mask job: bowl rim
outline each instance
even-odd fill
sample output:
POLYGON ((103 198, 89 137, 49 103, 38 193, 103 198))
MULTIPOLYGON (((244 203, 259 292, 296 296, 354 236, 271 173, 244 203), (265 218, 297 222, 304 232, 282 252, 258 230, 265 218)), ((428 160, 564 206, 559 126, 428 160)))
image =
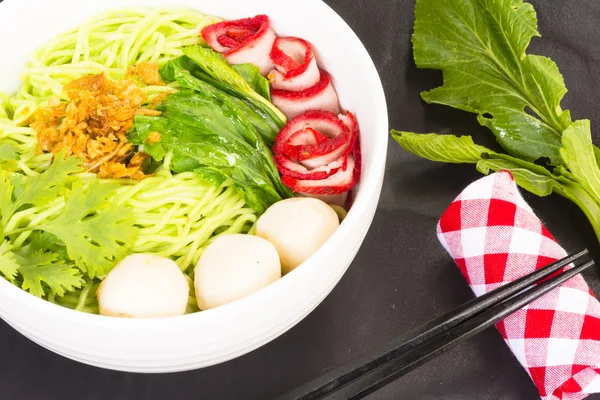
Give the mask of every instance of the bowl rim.
MULTIPOLYGON (((180 328, 197 324, 200 320, 209 321, 231 317, 256 304, 264 303, 273 298, 278 298, 277 294, 286 291, 287 287, 294 284, 294 277, 303 274, 313 274, 319 266, 321 260, 325 259, 337 249, 343 248, 343 241, 359 223, 361 216, 365 214, 374 200, 378 202, 385 170, 388 142, 389 137, 388 132, 389 126, 387 104, 382 82, 374 62, 360 38, 338 13, 321 0, 304 0, 309 2, 316 3, 328 13, 335 30, 341 30, 349 37, 348 41, 357 45, 358 62, 364 63, 373 84, 371 95, 371 103, 375 110, 376 119, 373 137, 373 158, 367 170, 363 162, 359 189, 353 204, 346 217, 340 226, 318 251, 300 266, 273 283, 257 292, 228 304, 212 309, 174 317, 140 319, 118 318, 86 313, 61 306, 35 296, 0 277, 0 290, 14 301, 37 311, 52 315, 65 321, 112 329, 124 329, 154 327, 168 323, 169 327, 180 328)), ((0 11, 16 3, 17 0, 4 0, 0 5, 0 11)), ((36 0, 18 0, 22 3, 34 3, 36 0)), ((358 110, 356 114, 359 120, 361 115, 358 110)))

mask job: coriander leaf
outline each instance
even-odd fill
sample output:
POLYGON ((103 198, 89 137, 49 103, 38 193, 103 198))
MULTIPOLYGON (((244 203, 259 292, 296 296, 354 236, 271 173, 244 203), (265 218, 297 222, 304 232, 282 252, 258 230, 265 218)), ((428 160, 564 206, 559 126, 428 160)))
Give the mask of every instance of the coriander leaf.
POLYGON ((449 135, 439 135, 434 133, 428 134, 419 134, 408 132, 392 131, 392 136, 404 149, 424 158, 435 161, 451 163, 476 163, 482 158, 481 154, 485 152, 491 152, 487 148, 475 144, 470 136, 465 136, 460 137, 449 135))
POLYGON ((9 177, 7 173, 0 173, 0 236, 4 237, 4 227, 10 218, 12 214, 12 200, 13 186, 9 177))
POLYGON ((252 64, 237 64, 231 66, 253 89, 256 92, 267 100, 271 101, 270 90, 270 84, 269 80, 264 77, 260 74, 260 69, 256 66, 252 64))
POLYGON ((68 261, 69 259, 65 246, 56 236, 48 232, 40 231, 33 231, 28 238, 28 243, 15 252, 23 257, 28 257, 28 255, 38 252, 51 252, 57 254, 58 258, 63 260, 68 261))
POLYGON ((0 144, 0 169, 7 171, 15 170, 17 168, 20 152, 18 147, 14 145, 10 144, 0 144))
POLYGON ((48 252, 33 252, 26 257, 16 256, 20 266, 18 271, 23 278, 22 289, 28 291, 32 294, 38 297, 43 297, 47 294, 45 286, 56 296, 62 296, 68 291, 72 291, 81 287, 84 282, 80 271, 71 264, 66 264, 63 260, 59 260, 57 254, 48 252))
POLYGON ((13 282, 16 276, 19 265, 12 250, 12 246, 9 241, 6 240, 0 244, 0 273, 9 281, 13 282))
POLYGON ((561 156, 572 175, 584 187, 597 199, 600 199, 600 169, 597 164, 594 147, 592 143, 590 124, 589 120, 581 120, 573 123, 564 131, 562 139, 563 147, 560 151, 561 156))
MULTIPOLYGON (((57 197, 63 189, 69 175, 83 171, 80 165, 80 160, 74 157, 65 158, 64 153, 60 153, 54 157, 53 162, 47 170, 40 174, 33 176, 25 177, 22 175, 15 175, 11 181, 13 188, 13 194, 14 200, 11 206, 3 209, 3 219, 6 221, 21 207, 25 205, 43 205, 49 201, 57 197)), ((3 206, 6 199, 2 199, 3 206)))
POLYGON ((1 144, 0 147, 0 163, 4 162, 5 161, 11 161, 18 160, 19 156, 19 152, 17 147, 12 145, 6 144, 1 144))
POLYGON ((71 192, 67 197, 65 208, 57 218, 41 225, 40 229, 53 234, 65 243, 69 256, 81 270, 87 273, 90 278, 101 277, 107 274, 117 261, 127 255, 128 247, 127 243, 132 243, 136 236, 138 231, 130 217, 131 213, 129 207, 110 205, 108 199, 112 196, 115 186, 107 184, 102 184, 96 180, 85 189, 81 181, 75 181, 71 192))
POLYGON ((532 37, 538 36, 536 15, 532 5, 518 0, 417 0, 415 30, 412 39, 417 67, 443 70, 444 85, 422 94, 423 99, 429 103, 443 104, 478 114, 478 121, 492 130, 501 146, 513 156, 532 162, 543 156, 549 158, 552 165, 560 165, 561 134, 571 123, 570 112, 561 110, 560 103, 567 90, 562 77, 555 63, 544 57, 524 54, 532 37))

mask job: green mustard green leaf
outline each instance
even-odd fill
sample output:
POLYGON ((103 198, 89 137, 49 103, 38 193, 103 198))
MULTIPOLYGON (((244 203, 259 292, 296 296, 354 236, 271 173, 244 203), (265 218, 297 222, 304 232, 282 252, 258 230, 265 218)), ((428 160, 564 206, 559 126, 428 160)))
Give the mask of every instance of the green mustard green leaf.
POLYGON ((5 240, 0 244, 0 273, 9 281, 13 282, 17 275, 17 272, 19 268, 19 265, 15 256, 12 250, 13 248, 12 244, 9 241, 5 240))
POLYGON ((102 277, 108 273, 115 263, 127 254, 130 245, 136 238, 138 231, 133 224, 131 217, 131 210, 124 206, 110 204, 109 200, 113 194, 115 187, 95 180, 87 188, 79 181, 74 181, 71 193, 67 195, 66 203, 64 209, 57 218, 42 224, 39 229, 51 233, 64 242, 70 259, 91 278, 102 277))
POLYGON ((200 67, 201 71, 216 81, 222 83, 235 92, 237 91, 261 108, 268 112, 278 119, 283 126, 287 121, 285 115, 265 97, 255 91, 251 85, 235 70, 230 66, 222 55, 208 48, 200 46, 190 46, 183 49, 185 55, 200 67))
POLYGON ((46 252, 34 252, 24 257, 19 255, 17 258, 20 266, 18 271, 22 277, 22 289, 40 298, 45 296, 49 291, 56 296, 63 296, 66 292, 81 288, 84 282, 80 271, 72 264, 67 263, 63 260, 59 259, 56 253, 46 252))
POLYGON ((392 137, 406 150, 421 157, 434 161, 452 163, 477 163, 482 157, 482 153, 491 151, 486 148, 475 144, 470 136, 463 136, 459 137, 451 135, 441 135, 433 133, 429 134, 419 134, 408 132, 403 132, 392 130, 392 137))
POLYGON ((565 164, 574 178, 593 195, 596 199, 600 199, 600 170, 596 158, 596 152, 592 142, 590 123, 589 120, 581 120, 575 122, 564 131, 562 139, 563 147, 560 151, 561 156, 565 164))
POLYGON ((561 132, 571 124, 570 112, 561 110, 560 103, 567 90, 557 67, 550 59, 525 53, 532 37, 538 36, 536 15, 532 5, 518 0, 417 0, 415 30, 412 38, 416 63, 419 68, 437 69, 443 71, 444 85, 422 94, 423 99, 429 103, 443 104, 477 114, 479 122, 492 130, 501 146, 514 156, 531 162, 545 156, 555 165, 560 164, 561 132))
POLYGON ((173 60, 167 63, 161 70, 161 75, 164 80, 178 83, 180 87, 211 95, 217 101, 226 101, 229 105, 234 105, 239 115, 243 115, 256 129, 270 149, 273 144, 275 137, 283 126, 283 122, 277 117, 261 102, 257 102, 254 98, 250 97, 243 91, 227 82, 218 81, 202 71, 199 66, 190 59, 184 56, 173 60))
POLYGON ((556 193, 571 201, 579 207, 584 213, 590 222, 594 230, 597 237, 600 238, 600 206, 597 199, 588 192, 579 182, 571 180, 565 176, 552 174, 544 168, 537 165, 526 164, 526 162, 506 156, 505 158, 499 159, 487 159, 480 161, 477 165, 477 169, 482 173, 486 174, 492 171, 496 172, 505 170, 511 172, 517 184, 524 189, 538 196, 544 197, 552 193, 556 193))
POLYGON ((491 158, 480 160, 477 164, 477 170, 486 175, 491 172, 506 171, 510 171, 518 185, 524 189, 538 196, 543 197, 550 195, 559 184, 556 179, 545 169, 534 164, 525 162, 525 164, 520 160, 509 157, 505 158, 491 158))
POLYGON ((260 74, 260 69, 256 66, 252 64, 236 64, 231 67, 251 86, 254 91, 266 99, 271 101, 270 90, 270 84, 269 80, 264 77, 260 74))
POLYGON ((226 100, 202 91, 183 90, 166 98, 159 107, 161 115, 157 117, 136 117, 135 124, 138 139, 144 144, 145 149, 153 158, 161 160, 168 151, 173 154, 171 169, 176 172, 196 171, 206 180, 218 186, 226 180, 231 179, 250 207, 261 213, 273 203, 291 195, 286 187, 282 184, 270 152, 260 137, 253 129, 237 112, 236 108, 226 100), (159 132, 161 139, 155 143, 148 142, 149 135, 153 132, 159 132))
POLYGON ((449 163, 463 163, 476 164, 477 169, 483 174, 487 174, 491 171, 497 172, 503 170, 510 171, 518 184, 525 189, 539 196, 548 196, 560 184, 557 180, 562 178, 553 175, 545 168, 536 164, 507 155, 497 153, 483 146, 476 145, 469 136, 462 136, 431 134, 420 134, 405 132, 392 131, 392 135, 403 148, 421 157, 434 161, 449 163))

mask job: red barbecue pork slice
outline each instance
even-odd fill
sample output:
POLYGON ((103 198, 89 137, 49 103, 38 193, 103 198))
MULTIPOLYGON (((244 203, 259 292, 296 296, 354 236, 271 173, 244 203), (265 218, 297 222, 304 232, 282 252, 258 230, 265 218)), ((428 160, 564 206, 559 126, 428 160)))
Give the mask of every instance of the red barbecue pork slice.
POLYGON ((293 159, 299 160, 306 156, 306 150, 307 146, 312 146, 319 145, 328 141, 329 137, 318 131, 309 127, 293 133, 284 144, 283 149, 283 153, 287 156, 293 159))
POLYGON ((345 115, 338 115, 325 111, 310 111, 291 120, 276 138, 274 149, 276 163, 282 176, 283 182, 295 192, 307 195, 322 194, 326 195, 343 193, 355 186, 360 174, 360 164, 356 170, 356 154, 359 131, 358 124, 353 114, 349 112, 345 115))
MULTIPOLYGON (((360 132, 358 121, 354 115, 348 111, 346 115, 339 115, 339 119, 343 121, 353 133, 351 143, 347 148, 345 153, 341 159, 343 159, 351 154, 354 162, 353 174, 351 182, 341 186, 326 188, 332 181, 326 181, 325 183, 321 181, 310 184, 307 182, 294 182, 289 179, 285 179, 291 184, 295 184, 295 192, 302 195, 316 197, 321 199, 329 204, 336 204, 349 209, 352 202, 351 191, 358 182, 361 173, 362 161, 359 138, 360 132)), ((330 177, 326 179, 334 179, 330 177)), ((338 169, 337 174, 340 173, 338 169)), ((346 168, 345 165, 342 169, 346 168)))
POLYGON ((290 177, 296 179, 305 180, 303 179, 316 180, 320 180, 325 179, 337 172, 341 168, 345 167, 347 163, 347 159, 339 159, 325 166, 323 166, 310 170, 296 161, 284 155, 275 155, 275 161, 278 169, 281 175, 290 177))
POLYGON ((320 70, 320 78, 318 83, 311 87, 301 91, 297 91, 273 89, 271 91, 272 101, 290 120, 310 110, 317 110, 328 111, 336 114, 340 112, 339 100, 336 92, 332 84, 330 75, 325 70, 320 70))
POLYGON ((224 21, 216 24, 210 25, 202 29, 201 34, 211 48, 224 55, 230 64, 241 64, 250 63, 255 65, 260 68, 260 72, 264 77, 272 70, 274 65, 270 57, 270 53, 276 38, 276 35, 270 27, 270 21, 267 15, 259 15, 252 18, 243 19, 231 21, 224 21))
POLYGON ((349 112, 345 115, 339 114, 339 120, 346 125, 348 129, 341 132, 318 144, 309 144, 301 146, 298 152, 298 161, 308 168, 316 168, 320 166, 327 165, 339 159, 345 161, 349 155, 353 150, 358 139, 359 133, 358 124, 353 114, 349 112))
MULTIPOLYGON (((288 145, 293 135, 306 129, 310 128, 328 138, 334 137, 349 129, 340 118, 336 114, 326 111, 311 110, 304 113, 290 120, 286 125, 279 133, 275 139, 274 149, 275 153, 284 153, 286 145, 288 145)), ((297 142, 293 144, 302 144, 297 142)))
POLYGON ((296 179, 286 175, 282 176, 283 183, 289 187, 295 192, 304 194, 329 195, 339 194, 350 191, 357 183, 360 175, 360 171, 354 159, 354 155, 350 155, 345 168, 341 168, 335 173, 324 179, 319 180, 303 179, 296 179))
MULTIPOLYGON (((336 114, 325 111, 309 111, 289 121, 276 138, 274 150, 275 154, 285 157, 302 165, 307 170, 295 168, 294 172, 298 173, 316 170, 323 171, 324 167, 328 173, 345 165, 348 153, 346 149, 353 144, 352 137, 353 133, 336 114)), ((290 165, 286 160, 285 165, 290 165)))
POLYGON ((298 92, 303 91, 312 87, 320 81, 320 72, 310 43, 302 39, 293 37, 282 37, 275 40, 270 55, 271 60, 274 62, 276 69, 270 72, 268 76, 272 89, 298 92))

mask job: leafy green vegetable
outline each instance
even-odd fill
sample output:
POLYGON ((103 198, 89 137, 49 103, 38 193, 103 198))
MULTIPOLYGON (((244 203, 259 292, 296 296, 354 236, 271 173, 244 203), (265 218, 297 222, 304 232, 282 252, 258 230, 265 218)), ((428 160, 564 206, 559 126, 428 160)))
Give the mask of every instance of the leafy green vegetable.
POLYGON ((6 240, 0 244, 0 273, 9 281, 13 282, 17 275, 17 271, 19 267, 19 265, 12 250, 12 245, 6 240))
POLYGON ((587 120, 572 122, 569 111, 563 111, 559 105, 567 89, 555 63, 544 57, 524 54, 532 37, 538 35, 535 12, 532 6, 519 0, 417 0, 415 30, 413 38, 415 60, 418 67, 443 70, 444 85, 421 94, 425 102, 443 104, 478 114, 479 123, 491 129, 499 143, 510 155, 497 153, 475 144, 470 137, 446 136, 392 131, 392 135, 404 149, 431 160, 452 163, 473 163, 484 174, 504 170, 510 171, 519 186, 539 196, 546 196, 554 192, 576 203, 588 218, 600 241, 600 150, 592 144, 590 124, 587 120), (535 163, 541 159, 550 160, 546 167, 535 163))
POLYGON ((131 211, 127 208, 111 206, 108 202, 114 191, 114 186, 105 184, 95 181, 85 190, 83 184, 77 180, 73 185, 72 192, 68 195, 64 209, 58 217, 41 225, 39 229, 51 233, 65 243, 69 256, 81 270, 86 272, 89 277, 103 276, 109 272, 116 261, 127 254, 127 243, 131 242, 137 235, 137 231, 130 218, 131 211))
POLYGON ((481 172, 486 174, 492 171, 498 172, 504 170, 510 171, 515 179, 516 183, 524 189, 536 195, 544 197, 549 195, 554 192, 568 199, 577 205, 584 213, 590 222, 595 232, 596 236, 600 239, 600 206, 597 198, 594 197, 579 183, 570 179, 563 175, 554 175, 544 168, 539 166, 516 159, 511 159, 507 156, 503 156, 506 158, 483 160, 477 164, 477 169, 481 172))
POLYGON ((565 130, 562 137, 563 147, 560 151, 561 156, 566 166, 571 172, 573 177, 579 181, 595 198, 600 199, 600 170, 597 163, 591 137, 590 124, 588 120, 582 120, 574 123, 565 130))
POLYGON ((392 136, 403 148, 421 157, 435 161, 451 163, 477 163, 482 157, 482 153, 488 151, 486 148, 475 144, 470 136, 459 137, 448 135, 438 135, 434 133, 428 134, 419 134, 408 132, 403 132, 392 130, 392 136))
POLYGON ((271 101, 270 90, 270 85, 269 81, 260 74, 260 69, 256 66, 252 64, 239 64, 235 65, 232 65, 232 68, 251 86, 254 91, 266 99, 271 101))
POLYGON ((418 67, 443 70, 445 84, 421 95, 426 102, 447 105, 478 114, 478 121, 492 130, 501 146, 512 155, 532 162, 545 156, 555 165, 560 164, 561 133, 571 124, 570 113, 560 109, 560 102, 567 90, 555 63, 544 57, 524 54, 533 36, 538 36, 535 12, 532 6, 519 0, 417 0, 415 29, 413 37, 415 63, 418 67))
POLYGON ((21 256, 17 256, 20 265, 19 272, 23 276, 22 288, 25 290, 38 297, 44 297, 49 289, 55 296, 62 296, 68 291, 72 291, 81 287, 84 282, 81 272, 72 264, 68 264, 63 260, 59 260, 57 253, 45 252, 36 252, 27 255, 26 257, 21 256))
POLYGON ((256 92, 250 84, 235 70, 230 66, 222 55, 208 48, 200 46, 190 46, 183 49, 186 56, 197 64, 205 77, 200 76, 204 81, 208 77, 213 79, 209 83, 214 84, 219 82, 219 89, 228 91, 234 96, 247 99, 255 105, 279 120, 282 128, 287 121, 285 115, 266 98, 256 92))
POLYGON ((291 195, 288 189, 281 182, 270 152, 260 137, 251 126, 237 111, 234 105, 225 98, 220 98, 201 91, 183 90, 166 98, 158 108, 162 114, 157 117, 136 117, 135 126, 138 138, 144 145, 147 152, 155 159, 160 160, 169 152, 173 152, 172 170, 179 173, 194 170, 204 178, 218 186, 227 179, 231 178, 249 206, 261 213, 273 203, 291 195), (162 137, 158 143, 148 143, 148 137, 153 132, 159 132, 162 137))
POLYGON ((181 87, 192 90, 209 94, 214 97, 216 101, 226 101, 237 108, 238 114, 242 115, 254 126, 265 142, 270 147, 273 145, 275 137, 283 126, 283 122, 279 119, 273 116, 269 111, 265 109, 263 103, 257 103, 254 99, 250 98, 226 82, 221 82, 214 79, 201 71, 198 65, 186 57, 181 57, 167 63, 161 70, 161 76, 166 81, 177 82, 181 87))
POLYGON ((407 132, 392 131, 392 136, 402 147, 421 157, 434 161, 453 163, 467 163, 476 164, 477 170, 484 174, 489 174, 490 172, 507 171, 511 172, 517 184, 526 190, 536 195, 543 197, 547 196, 554 192, 574 202, 581 208, 592 223, 596 233, 600 239, 600 206, 596 199, 592 196, 575 180, 570 178, 570 173, 553 174, 545 168, 536 164, 507 155, 497 153, 482 146, 474 144, 470 136, 462 136, 430 134, 418 134, 407 132))
MULTIPOLYGON (((156 160, 162 160, 168 152, 173 154, 171 169, 176 172, 194 171, 217 187, 230 178, 251 208, 260 213, 277 201, 292 195, 291 190, 282 183, 271 153, 270 148, 281 124, 265 114, 265 104, 275 107, 254 91, 245 79, 224 61, 223 57, 211 50, 195 46, 185 49, 186 56, 169 61, 161 70, 161 76, 166 81, 176 82, 183 89, 177 93, 167 96, 157 108, 162 114, 156 117, 136 117, 134 133, 128 137, 131 142, 144 145, 145 150, 156 160), (160 142, 149 141, 150 134, 160 132, 160 142), (257 96, 261 98, 260 102, 256 101, 257 96)), ((241 67, 248 74, 256 72, 254 66, 241 67)))

